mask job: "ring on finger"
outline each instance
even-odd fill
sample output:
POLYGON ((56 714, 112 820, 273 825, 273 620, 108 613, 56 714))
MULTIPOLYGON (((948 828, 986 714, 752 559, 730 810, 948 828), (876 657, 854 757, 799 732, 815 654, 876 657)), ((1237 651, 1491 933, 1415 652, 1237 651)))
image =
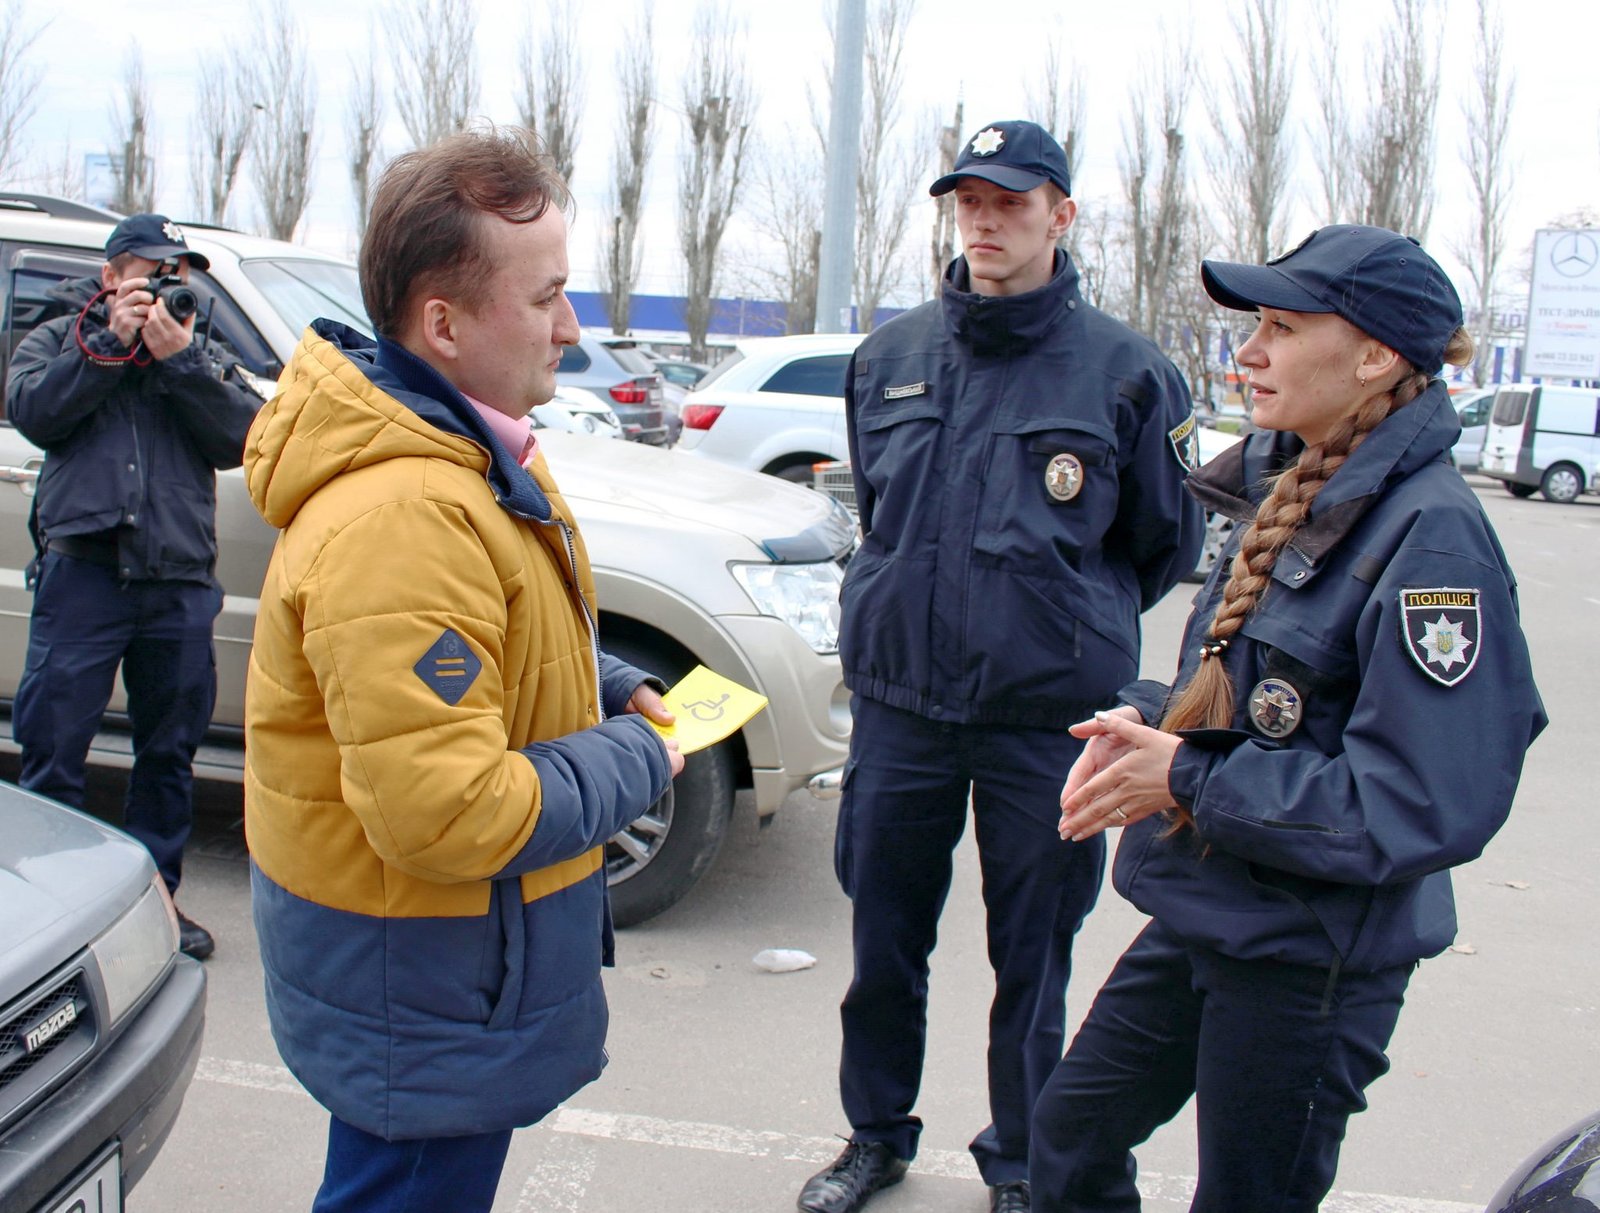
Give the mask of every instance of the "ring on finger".
POLYGON ((1129 820, 1127 814, 1119 805, 1112 810, 1121 822, 1126 822, 1129 820))

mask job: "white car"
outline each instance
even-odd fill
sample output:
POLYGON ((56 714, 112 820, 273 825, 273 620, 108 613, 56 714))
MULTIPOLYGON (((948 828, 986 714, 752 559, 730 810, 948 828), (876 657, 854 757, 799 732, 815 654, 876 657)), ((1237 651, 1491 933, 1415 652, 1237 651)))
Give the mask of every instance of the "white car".
POLYGON ((625 437, 623 428, 613 408, 593 392, 558 383, 554 397, 548 402, 532 409, 532 417, 539 427, 560 431, 620 439, 625 437))
POLYGON ((745 469, 769 473, 797 483, 811 484, 813 463, 847 459, 843 398, 846 369, 862 334, 813 334, 740 340, 684 400, 678 449, 745 469))

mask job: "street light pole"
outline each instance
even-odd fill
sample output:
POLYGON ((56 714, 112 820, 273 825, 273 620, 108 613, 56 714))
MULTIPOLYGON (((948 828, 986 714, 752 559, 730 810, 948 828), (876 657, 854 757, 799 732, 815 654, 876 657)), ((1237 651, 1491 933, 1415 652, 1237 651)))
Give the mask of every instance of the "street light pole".
POLYGON ((847 332, 851 330, 850 311, 853 276, 856 190, 860 135, 865 14, 865 0, 838 0, 828 145, 825 154, 825 191, 822 237, 818 271, 816 332, 847 332))

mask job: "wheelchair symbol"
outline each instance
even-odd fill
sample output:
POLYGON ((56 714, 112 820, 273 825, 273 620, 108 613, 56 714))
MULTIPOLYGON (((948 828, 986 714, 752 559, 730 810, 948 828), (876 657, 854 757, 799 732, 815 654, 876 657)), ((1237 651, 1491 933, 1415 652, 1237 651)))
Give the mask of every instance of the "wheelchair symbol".
POLYGON ((691 702, 684 704, 690 714, 697 720, 704 722, 712 722, 720 719, 724 714, 724 706, 732 696, 725 692, 720 698, 714 700, 708 699, 691 702))

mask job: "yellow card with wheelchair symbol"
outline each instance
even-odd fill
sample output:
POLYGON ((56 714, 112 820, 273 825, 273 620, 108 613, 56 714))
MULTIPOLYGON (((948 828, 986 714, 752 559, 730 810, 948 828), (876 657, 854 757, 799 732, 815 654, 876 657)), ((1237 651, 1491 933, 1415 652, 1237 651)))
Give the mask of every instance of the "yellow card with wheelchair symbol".
POLYGON ((664 702, 677 719, 672 726, 650 723, 664 737, 677 740, 681 754, 689 754, 717 743, 734 733, 768 704, 765 697, 726 678, 703 666, 698 666, 664 695, 664 702))

